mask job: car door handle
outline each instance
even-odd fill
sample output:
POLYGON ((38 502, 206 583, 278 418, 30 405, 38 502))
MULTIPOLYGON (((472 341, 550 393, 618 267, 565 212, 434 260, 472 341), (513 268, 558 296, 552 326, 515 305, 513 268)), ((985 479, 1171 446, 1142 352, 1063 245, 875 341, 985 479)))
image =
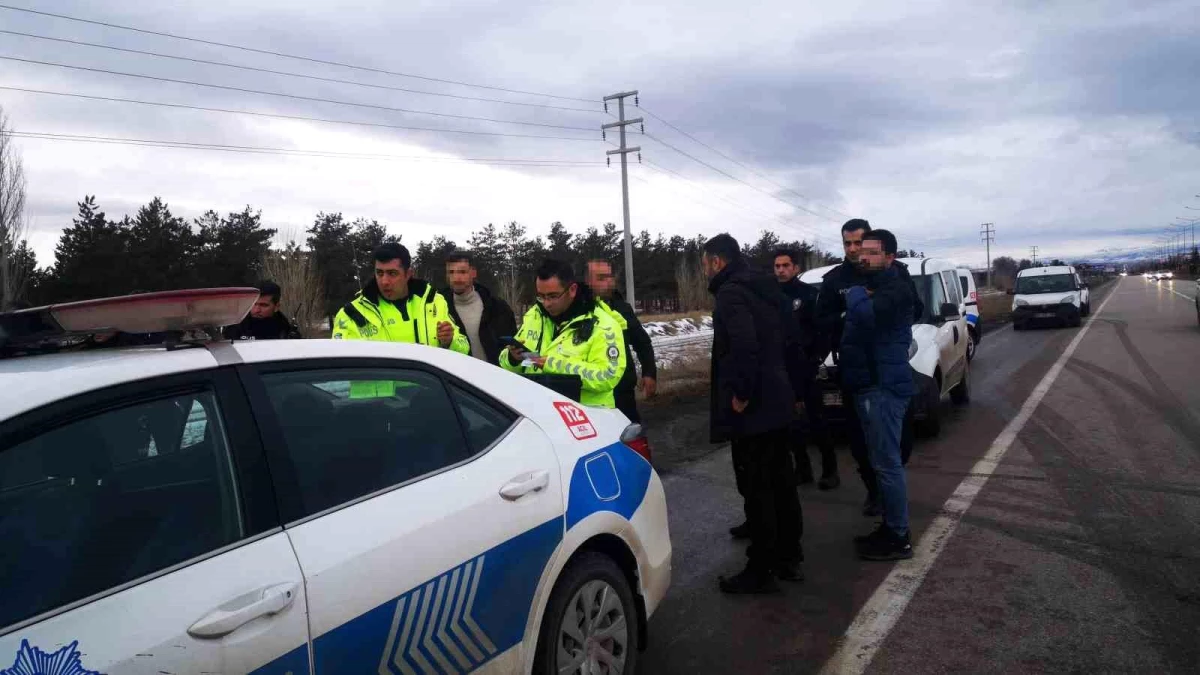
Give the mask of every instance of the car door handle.
POLYGON ((222 605, 191 625, 187 630, 188 634, 196 638, 211 639, 223 637, 256 618, 276 614, 292 604, 298 592, 299 583, 291 582, 272 586, 242 595, 222 605))
POLYGON ((514 501, 525 495, 543 490, 549 483, 549 472, 545 470, 540 470, 519 475, 500 488, 499 493, 505 500, 514 501))

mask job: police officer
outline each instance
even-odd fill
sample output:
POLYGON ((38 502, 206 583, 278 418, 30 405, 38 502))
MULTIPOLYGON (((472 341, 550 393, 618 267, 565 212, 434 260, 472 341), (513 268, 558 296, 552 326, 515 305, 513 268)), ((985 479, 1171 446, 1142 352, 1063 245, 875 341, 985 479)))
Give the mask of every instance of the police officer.
POLYGON ((597 296, 597 302, 614 320, 622 329, 626 348, 626 368, 615 390, 616 407, 633 422, 641 424, 641 418, 636 404, 635 389, 640 386, 647 398, 654 397, 657 388, 655 355, 651 341, 632 307, 615 288, 615 279, 611 263, 605 260, 595 259, 587 262, 587 283, 597 296), (641 366, 641 379, 639 383, 634 363, 634 351, 641 366))
POLYGON ((579 376, 581 383, 580 403, 591 406, 615 408, 614 390, 626 368, 626 356, 622 330, 609 313, 598 306, 593 292, 587 285, 577 282, 570 264, 551 259, 543 262, 536 272, 537 303, 526 313, 516 339, 528 350, 509 345, 500 354, 500 365, 507 370, 527 374, 538 373, 579 376))
POLYGON ((795 460, 799 484, 812 484, 814 477, 807 447, 810 438, 815 441, 820 451, 822 470, 818 486, 822 490, 836 489, 840 484, 833 441, 826 424, 822 394, 815 381, 818 366, 829 352, 815 323, 818 289, 799 280, 800 256, 795 249, 783 248, 774 251, 773 270, 781 290, 788 299, 796 332, 796 344, 793 348, 798 349, 803 362, 800 375, 802 385, 797 392, 797 398, 802 404, 807 428, 793 430, 792 449, 795 460))
POLYGON ((374 278, 348 303, 341 308, 334 320, 333 339, 356 339, 420 344, 448 349, 464 354, 470 351, 468 341, 452 320, 446 299, 430 283, 412 276, 410 252, 397 242, 381 245, 374 253, 374 278))

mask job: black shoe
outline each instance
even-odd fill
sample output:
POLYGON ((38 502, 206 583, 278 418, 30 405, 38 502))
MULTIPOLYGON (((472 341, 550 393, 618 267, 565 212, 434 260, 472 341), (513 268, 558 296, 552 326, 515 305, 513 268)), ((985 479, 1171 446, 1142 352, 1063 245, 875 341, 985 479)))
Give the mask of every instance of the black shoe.
POLYGON ((909 536, 906 535, 902 537, 897 535, 889 529, 883 527, 883 531, 877 538, 864 542, 859 548, 859 556, 865 560, 880 561, 895 561, 913 558, 913 551, 909 536))
POLYGON ((727 578, 723 576, 719 578, 719 587, 722 592, 730 594, 768 594, 777 593, 781 590, 775 580, 774 575, 753 570, 748 568, 733 576, 727 578))
POLYGON ((793 561, 795 562, 781 563, 775 566, 774 573, 777 578, 784 581, 797 582, 803 582, 805 578, 802 570, 800 561, 793 561))
POLYGON ((814 476, 811 471, 805 471, 797 470, 795 474, 797 485, 803 486, 812 484, 814 481, 814 476))
POLYGON ((836 474, 830 474, 822 477, 818 482, 818 488, 823 491, 833 490, 840 486, 840 477, 836 474))
POLYGON ((879 496, 869 495, 865 501, 863 506, 862 513, 864 517, 877 517, 882 515, 883 511, 881 501, 879 496))
POLYGON ((751 531, 748 522, 744 522, 736 526, 729 528, 730 535, 736 540, 745 540, 751 538, 751 531))
POLYGON ((855 536, 853 542, 854 540, 855 545, 860 547, 879 538, 886 531, 886 527, 882 522, 877 525, 877 527, 868 534, 855 536))

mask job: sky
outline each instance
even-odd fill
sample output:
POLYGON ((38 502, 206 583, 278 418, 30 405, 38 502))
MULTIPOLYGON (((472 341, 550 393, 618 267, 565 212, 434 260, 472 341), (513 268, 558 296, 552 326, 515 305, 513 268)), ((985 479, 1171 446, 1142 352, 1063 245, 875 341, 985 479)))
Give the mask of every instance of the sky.
POLYGON ((1200 173, 1200 14, 1194 1, 951 2, 617 1, 462 2, 454 0, 220 3, 172 0, 157 3, 3 0, 12 6, 183 37, 187 40, 0 8, 0 103, 14 132, 107 139, 105 143, 19 137, 27 175, 30 239, 42 265, 52 264, 55 241, 86 194, 117 219, 160 195, 179 216, 260 208, 267 224, 299 238, 321 210, 378 220, 410 246, 439 234, 463 243, 482 224, 518 221, 538 235, 560 220, 572 231, 622 220, 620 168, 604 164, 616 132, 602 140, 599 127, 617 118, 599 102, 607 94, 637 89, 626 116, 645 118, 645 134, 631 126, 629 184, 632 230, 689 236, 729 232, 744 242, 765 229, 839 252, 839 226, 853 216, 894 231, 902 246, 977 267, 986 261, 979 224, 994 223, 993 256, 1068 258, 1153 246, 1179 218, 1199 215, 1200 173), (129 139, 261 149, 238 152, 129 145, 129 139))

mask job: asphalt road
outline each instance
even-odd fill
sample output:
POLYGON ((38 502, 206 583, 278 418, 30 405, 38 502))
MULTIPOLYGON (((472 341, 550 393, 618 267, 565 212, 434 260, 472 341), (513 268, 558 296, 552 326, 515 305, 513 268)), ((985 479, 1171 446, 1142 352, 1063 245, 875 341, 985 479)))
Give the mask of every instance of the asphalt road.
MULTIPOLYGON (((1131 276, 1094 293, 1089 328, 938 555, 922 581, 900 575, 900 587, 912 598, 866 664, 866 672, 1196 672, 1200 661, 1200 332, 1193 303, 1194 284, 1157 285, 1131 276)), ((741 569, 744 547, 728 538, 727 528, 742 519, 727 449, 703 445, 707 403, 702 396, 647 415, 668 497, 674 552, 673 588, 651 622, 650 645, 642 661, 644 673, 817 673, 838 651, 844 634, 895 565, 857 560, 850 539, 874 525, 859 513, 864 492, 845 447, 838 450, 843 487, 830 493, 802 488, 806 582, 786 585, 780 596, 728 597, 717 592, 717 575, 741 569)), ((914 542, 926 532, 946 501, 1014 417, 1081 329, 1051 328, 1017 332, 1006 326, 985 335, 971 370, 973 402, 961 408, 946 402, 942 435, 919 441, 908 469, 914 542)))

